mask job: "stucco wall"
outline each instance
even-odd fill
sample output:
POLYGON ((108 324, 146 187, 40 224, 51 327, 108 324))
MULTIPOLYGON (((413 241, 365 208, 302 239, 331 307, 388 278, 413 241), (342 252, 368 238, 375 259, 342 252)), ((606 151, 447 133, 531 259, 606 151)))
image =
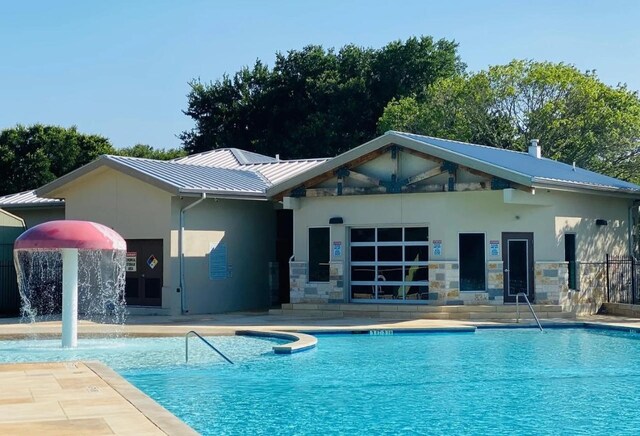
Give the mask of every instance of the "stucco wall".
MULTIPOLYGON (((186 308, 191 314, 209 313, 268 308, 270 304, 269 283, 269 262, 275 260, 275 230, 276 226, 274 204, 266 201, 207 199, 185 213, 185 238, 184 242, 185 258, 185 274, 186 308), (209 260, 211 247, 216 246, 221 242, 226 243, 229 272, 227 278, 211 280, 209 276, 209 260)), ((179 210, 194 200, 173 198, 173 207, 172 258, 178 258, 178 246, 179 210)), ((173 271, 177 278, 177 262, 173 271)))
MULTIPOLYGON (((488 273, 493 270, 489 266, 502 261, 502 246, 498 256, 490 256, 489 240, 501 241, 503 232, 532 232, 534 236, 534 259, 538 265, 535 270, 544 271, 550 263, 556 266, 554 276, 566 281, 564 250, 564 236, 566 232, 576 233, 577 261, 603 261, 605 253, 624 254, 628 248, 628 231, 627 227, 629 200, 606 196, 539 190, 533 195, 524 192, 514 201, 502 190, 495 191, 449 192, 324 197, 292 199, 291 206, 294 210, 294 253, 296 262, 308 262, 308 227, 329 225, 329 218, 338 216, 343 218, 344 224, 331 225, 331 241, 341 242, 343 248, 341 257, 331 257, 332 262, 346 262, 348 255, 348 231, 351 226, 385 226, 428 225, 430 240, 442 240, 442 256, 435 256, 430 252, 430 263, 456 262, 458 258, 458 234, 464 232, 477 232, 485 234, 488 273), (596 219, 607 219, 608 226, 596 226, 596 219)), ((559 300, 561 292, 566 292, 566 285, 558 283, 558 291, 552 291, 547 274, 539 273, 536 282, 536 292, 540 292, 546 302, 559 300)), ((344 277, 345 300, 348 299, 348 277, 344 277)), ((467 295, 460 295, 461 300, 478 300, 467 295)), ((501 286, 493 290, 499 293, 501 286)))
POLYGON ((66 219, 88 220, 103 224, 114 229, 125 239, 162 239, 164 264, 163 275, 162 308, 170 308, 175 298, 175 279, 170 273, 174 269, 171 264, 178 260, 171 257, 170 244, 171 204, 171 194, 117 171, 110 169, 103 169, 91 173, 65 186, 61 193, 65 197, 66 219))
POLYGON ((5 208, 5 210, 23 219, 27 228, 30 228, 42 223, 54 220, 65 220, 65 206, 59 207, 39 207, 5 208))

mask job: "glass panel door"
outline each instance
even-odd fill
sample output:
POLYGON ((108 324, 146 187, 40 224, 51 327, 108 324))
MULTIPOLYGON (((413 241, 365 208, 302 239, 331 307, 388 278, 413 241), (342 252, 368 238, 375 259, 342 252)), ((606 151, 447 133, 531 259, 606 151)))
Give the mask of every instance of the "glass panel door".
POLYGON ((350 260, 351 300, 362 302, 401 302, 408 300, 428 300, 428 262, 429 248, 427 227, 387 227, 383 228, 351 228, 350 233, 350 260))

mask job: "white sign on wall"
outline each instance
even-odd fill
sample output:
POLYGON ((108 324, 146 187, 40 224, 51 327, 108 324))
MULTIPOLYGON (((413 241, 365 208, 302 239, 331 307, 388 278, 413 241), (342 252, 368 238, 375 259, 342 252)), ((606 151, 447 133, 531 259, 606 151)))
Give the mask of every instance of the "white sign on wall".
POLYGON ((137 270, 137 252, 127 252, 126 255, 126 272, 136 272, 137 270))

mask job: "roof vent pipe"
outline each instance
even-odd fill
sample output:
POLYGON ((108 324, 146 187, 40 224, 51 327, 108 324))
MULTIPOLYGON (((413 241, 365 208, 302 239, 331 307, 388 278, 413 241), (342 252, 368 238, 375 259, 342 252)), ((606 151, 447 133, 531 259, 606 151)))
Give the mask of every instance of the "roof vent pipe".
POLYGON ((528 148, 528 154, 536 158, 541 158, 541 148, 538 144, 539 140, 537 139, 530 139, 530 144, 528 148))

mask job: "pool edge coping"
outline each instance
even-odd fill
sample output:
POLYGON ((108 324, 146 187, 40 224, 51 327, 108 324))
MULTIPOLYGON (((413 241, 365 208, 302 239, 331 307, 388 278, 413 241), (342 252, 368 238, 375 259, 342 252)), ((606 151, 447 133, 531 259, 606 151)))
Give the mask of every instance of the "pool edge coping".
POLYGON ((315 336, 302 332, 286 331, 245 329, 243 330, 236 330, 234 335, 241 336, 266 337, 272 337, 292 341, 285 344, 275 345, 272 348, 275 354, 291 354, 315 348, 317 345, 318 340, 315 336))
POLYGON ((128 402, 160 430, 168 435, 197 435, 200 434, 175 415, 169 411, 149 396, 143 392, 110 367, 99 361, 89 360, 87 361, 80 361, 113 389, 124 399, 128 402))

